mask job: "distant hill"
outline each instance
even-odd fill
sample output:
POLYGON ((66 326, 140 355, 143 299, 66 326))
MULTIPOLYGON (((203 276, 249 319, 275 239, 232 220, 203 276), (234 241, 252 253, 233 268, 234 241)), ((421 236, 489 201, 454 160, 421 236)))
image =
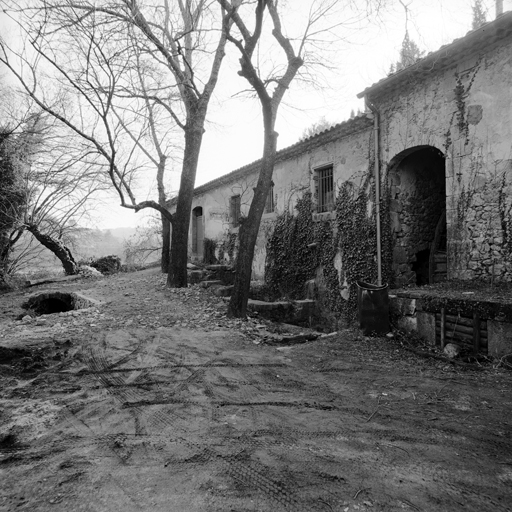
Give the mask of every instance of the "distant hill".
POLYGON ((124 261, 124 242, 136 232, 136 228, 130 227, 118 227, 120 228, 102 229, 84 229, 81 238, 75 242, 77 256, 81 259, 92 257, 96 258, 111 255, 117 255, 124 261))
POLYGON ((136 230, 136 228, 132 227, 120 227, 116 228, 109 228, 100 230, 103 232, 108 231, 109 231, 117 238, 124 240, 135 234, 136 230))
MULTIPOLYGON (((119 227, 121 228, 101 229, 77 228, 71 239, 67 241, 75 260, 79 261, 111 255, 117 255, 125 263, 125 241, 136 233, 136 228, 128 227, 119 227)), ((29 233, 25 232, 21 239, 15 247, 10 260, 17 272, 31 273, 36 272, 57 272, 62 271, 62 265, 55 255, 36 241, 29 233)))

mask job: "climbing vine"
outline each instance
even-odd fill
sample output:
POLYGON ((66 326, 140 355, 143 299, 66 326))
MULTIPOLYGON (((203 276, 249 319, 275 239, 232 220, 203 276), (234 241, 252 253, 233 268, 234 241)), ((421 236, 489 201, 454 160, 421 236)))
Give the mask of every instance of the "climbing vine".
POLYGON ((233 264, 235 263, 235 254, 237 249, 238 241, 238 237, 236 233, 228 233, 224 240, 219 244, 219 259, 226 259, 226 254, 227 256, 228 263, 233 264))
MULTIPOLYGON (((267 256, 265 270, 265 279, 266 285, 273 295, 292 298, 304 298, 306 282, 316 276, 317 269, 321 269, 326 294, 323 301, 329 311, 338 317, 343 316, 348 322, 355 318, 357 310, 357 298, 356 281, 361 280, 375 283, 377 276, 376 253, 376 231, 375 212, 370 201, 370 196, 373 192, 369 173, 364 186, 360 188, 347 181, 339 189, 335 207, 336 221, 314 222, 312 213, 313 207, 311 193, 307 192, 296 204, 297 215, 293 216, 288 212, 279 215, 267 240, 267 256), (335 265, 337 254, 341 255, 342 264, 341 275, 335 265), (342 286, 348 284, 348 290, 342 286), (349 293, 342 294, 342 289, 349 293)), ((382 193, 381 209, 382 229, 381 234, 383 262, 383 281, 388 283, 391 276, 391 231, 389 219, 389 193, 386 187, 382 193)))
POLYGON ((340 283, 338 271, 334 264, 336 256, 339 250, 339 232, 336 228, 335 224, 328 222, 324 222, 320 228, 318 237, 319 259, 322 267, 322 271, 327 293, 326 302, 330 311, 338 315, 343 312, 343 301, 340 294, 340 283))
POLYGON ((204 238, 203 261, 206 264, 213 264, 217 263, 216 252, 217 247, 217 243, 214 239, 204 238))
POLYGON ((506 174, 503 173, 500 185, 498 189, 498 207, 501 229, 502 229, 503 245, 507 255, 512 255, 512 205, 508 201, 508 194, 506 193, 507 187, 506 178, 506 174))
POLYGON ((454 89, 455 100, 456 108, 457 125, 459 132, 464 134, 467 139, 467 137, 469 128, 466 119, 466 108, 465 101, 467 94, 463 85, 461 76, 458 74, 456 74, 456 85, 454 89))
POLYGON ((304 297, 304 291, 305 283, 314 276, 318 261, 318 255, 314 244, 316 240, 315 233, 315 225, 312 218, 312 200, 311 193, 307 192, 296 203, 297 216, 293 216, 288 211, 278 216, 274 224, 274 228, 267 241, 265 271, 265 281, 271 292, 276 295, 295 299, 304 297))
POLYGON ((357 311, 357 293, 356 282, 360 280, 372 283, 376 282, 377 276, 376 251, 376 227, 374 211, 368 212, 369 199, 368 195, 364 189, 355 187, 353 183, 347 181, 340 186, 336 204, 336 219, 339 236, 339 244, 343 265, 343 276, 349 287, 348 299, 343 304, 342 311, 349 321, 354 319, 357 311))

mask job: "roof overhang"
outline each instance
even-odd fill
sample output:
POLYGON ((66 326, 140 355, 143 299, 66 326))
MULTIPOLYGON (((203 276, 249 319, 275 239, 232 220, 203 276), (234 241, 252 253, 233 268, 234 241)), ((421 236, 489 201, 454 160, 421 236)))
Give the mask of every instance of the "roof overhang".
POLYGON ((413 78, 417 79, 450 66, 467 56, 486 48, 503 39, 512 36, 512 12, 507 12, 495 20, 485 24, 481 27, 470 32, 465 36, 455 40, 451 43, 443 46, 438 50, 429 54, 414 64, 387 77, 372 85, 357 95, 358 98, 369 98, 385 95, 392 92, 406 81, 413 78))

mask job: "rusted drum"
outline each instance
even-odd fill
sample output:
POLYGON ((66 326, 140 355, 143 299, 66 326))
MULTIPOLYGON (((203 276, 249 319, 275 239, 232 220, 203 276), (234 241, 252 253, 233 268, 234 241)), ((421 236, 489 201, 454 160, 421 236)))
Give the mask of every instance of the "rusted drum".
POLYGON ((388 285, 375 285, 361 281, 357 281, 358 303, 358 321, 364 335, 383 335, 389 332, 389 308, 388 285))

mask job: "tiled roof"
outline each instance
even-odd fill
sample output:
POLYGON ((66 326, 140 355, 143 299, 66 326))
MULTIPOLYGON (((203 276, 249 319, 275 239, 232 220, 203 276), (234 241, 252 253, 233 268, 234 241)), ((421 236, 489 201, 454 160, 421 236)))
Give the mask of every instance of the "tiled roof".
MULTIPOLYGON (((362 114, 353 118, 335 125, 315 135, 309 137, 277 152, 276 157, 276 163, 286 160, 307 152, 317 147, 338 139, 363 130, 368 128, 372 125, 372 121, 367 114, 362 114)), ((261 159, 251 163, 193 189, 195 195, 201 194, 225 184, 234 182, 242 177, 258 171, 261 164, 261 159)), ((173 204, 172 199, 170 204, 173 204)))
POLYGON ((357 98, 381 96, 392 92, 406 80, 413 77, 417 79, 431 74, 433 70, 440 70, 452 65, 467 56, 502 39, 512 35, 512 12, 507 12, 495 20, 467 33, 464 37, 456 39, 451 43, 443 46, 437 51, 429 53, 426 57, 407 67, 378 81, 357 95, 357 98))

